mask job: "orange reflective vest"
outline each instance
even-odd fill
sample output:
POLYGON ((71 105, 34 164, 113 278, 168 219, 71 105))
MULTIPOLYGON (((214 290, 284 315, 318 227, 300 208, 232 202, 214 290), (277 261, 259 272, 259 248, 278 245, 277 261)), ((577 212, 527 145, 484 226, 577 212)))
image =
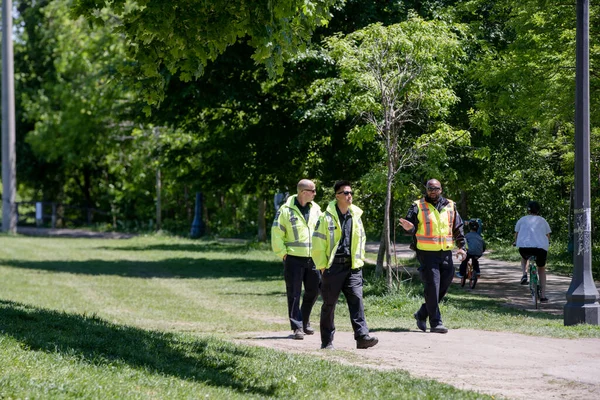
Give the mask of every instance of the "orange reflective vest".
POLYGON ((423 198, 414 202, 419 208, 418 218, 419 224, 415 234, 417 245, 417 249, 427 251, 453 250, 454 245, 453 234, 452 234, 454 222, 456 215, 454 202, 449 199, 447 205, 439 212, 434 205, 427 202, 423 198))

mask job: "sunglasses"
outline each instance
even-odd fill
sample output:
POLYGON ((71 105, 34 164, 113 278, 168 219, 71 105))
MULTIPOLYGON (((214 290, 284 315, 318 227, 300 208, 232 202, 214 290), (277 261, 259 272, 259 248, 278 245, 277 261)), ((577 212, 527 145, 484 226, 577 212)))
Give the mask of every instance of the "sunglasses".
POLYGON ((311 193, 316 193, 316 189, 305 189, 302 191, 313 192, 311 193))
POLYGON ((427 191, 441 191, 441 187, 427 187, 427 189, 426 187, 427 191))
POLYGON ((335 193, 337 194, 341 194, 343 193, 345 195, 351 195, 354 193, 351 191, 342 191, 340 192, 335 193))

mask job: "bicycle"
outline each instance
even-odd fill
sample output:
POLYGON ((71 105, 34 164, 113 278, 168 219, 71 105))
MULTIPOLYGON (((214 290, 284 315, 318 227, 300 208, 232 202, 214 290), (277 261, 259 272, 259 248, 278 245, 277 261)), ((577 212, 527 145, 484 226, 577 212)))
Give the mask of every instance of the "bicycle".
POLYGON ((469 280, 469 288, 474 289, 476 285, 478 278, 476 273, 474 272, 472 264, 472 259, 469 259, 467 266, 467 270, 465 274, 461 279, 461 287, 464 287, 465 284, 467 279, 469 280))
POLYGON ((529 288, 531 293, 533 304, 537 310, 541 292, 541 288, 539 284, 539 278, 537 266, 536 261, 536 256, 530 256, 528 260, 529 282, 529 288))

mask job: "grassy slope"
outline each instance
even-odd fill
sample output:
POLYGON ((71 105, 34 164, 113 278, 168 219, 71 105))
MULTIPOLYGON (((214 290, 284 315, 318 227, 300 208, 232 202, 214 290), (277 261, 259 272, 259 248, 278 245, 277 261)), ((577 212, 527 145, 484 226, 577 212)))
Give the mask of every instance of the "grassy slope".
MULTIPOLYGON (((291 397, 366 398, 456 398, 483 397, 429 381, 411 379, 404 373, 371 371, 274 351, 233 345, 224 340, 229 333, 263 330, 287 330, 286 303, 281 264, 268 250, 260 246, 159 237, 140 237, 127 240, 51 239, 0 236, 0 395, 5 397, 168 398, 228 397, 286 398, 291 397)), ((600 337, 599 327, 562 327, 562 319, 501 308, 492 300, 457 291, 450 294, 442 312, 451 326, 505 330, 564 337, 600 337)), ((400 292, 385 295, 368 271, 364 297, 371 329, 409 329, 413 327, 412 312, 420 302, 420 284, 408 283, 400 292)), ((350 330, 346 307, 338 307, 336 322, 339 330, 350 330)))

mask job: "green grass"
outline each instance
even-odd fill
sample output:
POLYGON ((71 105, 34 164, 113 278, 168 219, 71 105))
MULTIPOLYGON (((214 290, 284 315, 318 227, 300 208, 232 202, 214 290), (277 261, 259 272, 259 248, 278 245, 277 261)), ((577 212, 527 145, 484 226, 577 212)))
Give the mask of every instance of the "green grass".
POLYGON ((405 372, 384 372, 348 366, 304 356, 290 355, 266 349, 235 345, 214 337, 199 337, 187 334, 158 332, 108 322, 97 317, 64 313, 7 301, 0 301, 0 314, 4 321, 0 338, 0 361, 2 368, 0 379, 0 397, 5 398, 226 398, 329 398, 335 399, 394 398, 489 398, 475 393, 462 391, 432 381, 411 379, 405 372))
MULTIPOLYGON (((52 239, 0 236, 0 398, 113 398, 138 399, 158 398, 323 398, 340 399, 391 398, 422 399, 445 398, 491 398, 474 392, 463 391, 430 380, 414 379, 402 371, 380 371, 341 364, 316 357, 303 356, 234 344, 226 339, 239 332, 265 330, 289 330, 281 262, 263 245, 234 242, 194 241, 169 237, 139 237, 127 240, 52 239)), ((337 320, 339 330, 350 330, 346 308, 340 306, 337 320)), ((367 296, 368 306, 380 310, 379 302, 392 297, 373 293, 367 296)), ((381 318, 377 310, 371 326, 395 325, 395 318, 381 318)), ((402 318, 399 325, 408 327, 408 319, 402 318)))

